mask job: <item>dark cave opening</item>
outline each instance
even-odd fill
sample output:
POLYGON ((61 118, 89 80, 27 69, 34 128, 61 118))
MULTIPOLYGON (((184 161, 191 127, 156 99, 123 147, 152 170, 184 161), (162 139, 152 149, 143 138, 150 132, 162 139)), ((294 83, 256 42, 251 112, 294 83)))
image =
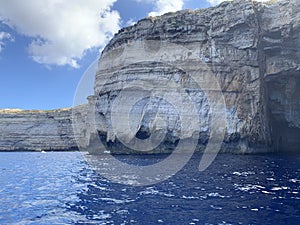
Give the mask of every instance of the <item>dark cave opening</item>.
POLYGON ((270 129, 273 147, 275 151, 279 152, 294 151, 300 152, 300 73, 294 72, 292 74, 290 73, 267 77, 266 81, 267 93, 267 102, 269 115, 269 119, 270 129))

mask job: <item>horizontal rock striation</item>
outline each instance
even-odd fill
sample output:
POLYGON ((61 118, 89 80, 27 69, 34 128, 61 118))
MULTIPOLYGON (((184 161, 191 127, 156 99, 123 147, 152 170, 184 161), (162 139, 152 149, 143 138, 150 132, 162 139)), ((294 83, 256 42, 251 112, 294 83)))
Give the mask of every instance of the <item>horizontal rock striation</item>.
MULTIPOLYGON (((199 76, 208 83, 212 83, 216 78, 225 101, 226 108, 217 113, 226 115, 226 130, 221 150, 226 152, 249 153, 282 150, 296 150, 299 143, 299 48, 299 2, 295 0, 287 1, 274 1, 264 4, 249 0, 243 1, 223 2, 218 7, 193 11, 188 10, 166 14, 160 17, 150 17, 142 20, 133 26, 122 29, 105 48, 99 62, 99 69, 96 75, 94 102, 90 105, 96 105, 98 116, 102 122, 98 130, 103 142, 109 143, 112 151, 119 152, 130 151, 124 145, 136 142, 137 139, 146 138, 158 133, 167 134, 162 145, 156 148, 154 152, 171 152, 179 139, 193 139, 195 134, 190 132, 191 123, 186 130, 182 129, 179 122, 180 115, 173 106, 156 97, 151 96, 134 106, 130 114, 141 119, 133 122, 132 128, 128 129, 127 120, 117 132, 115 128, 111 116, 115 112, 114 103, 129 85, 140 84, 142 88, 153 92, 157 86, 162 85, 161 91, 171 95, 174 88, 183 88, 196 105, 200 123, 198 142, 198 150, 203 150, 212 136, 210 127, 212 116, 206 93, 214 88, 203 90, 199 86, 195 88, 195 83, 189 74, 197 71, 199 76), (162 130, 155 121, 158 107, 163 107, 164 115, 168 115, 166 127, 167 132, 162 130), (184 67, 182 57, 185 62, 190 62, 189 71, 184 67), (198 63, 202 63, 202 68, 196 67, 198 63), (192 57, 195 54, 198 60, 192 57), (156 53, 156 58, 151 57, 156 53)), ((122 106, 117 113, 125 112, 138 90, 122 102, 122 106)), ((176 98, 174 94, 172 99, 176 98)))
POLYGON ((72 110, 68 109, 50 110, 46 111, 40 110, 30 110, 9 109, 5 110, 0 110, 0 151, 24 151, 28 150, 39 151, 68 150, 77 150, 78 148, 74 137, 72 125, 72 110))
POLYGON ((99 66, 95 81, 94 95, 89 97, 89 105, 70 110, 42 111, 0 111, 0 150, 29 150, 74 149, 78 146, 96 152, 98 144, 115 153, 138 153, 137 149, 150 149, 142 153, 171 153, 182 139, 188 144, 196 142, 198 151, 203 151, 210 142, 220 142, 221 152, 250 153, 277 151, 297 151, 300 144, 300 51, 300 8, 298 0, 281 0, 262 3, 249 0, 237 0, 222 3, 218 6, 206 9, 180 11, 175 13, 168 13, 159 17, 149 17, 119 31, 105 48, 99 60, 99 66))

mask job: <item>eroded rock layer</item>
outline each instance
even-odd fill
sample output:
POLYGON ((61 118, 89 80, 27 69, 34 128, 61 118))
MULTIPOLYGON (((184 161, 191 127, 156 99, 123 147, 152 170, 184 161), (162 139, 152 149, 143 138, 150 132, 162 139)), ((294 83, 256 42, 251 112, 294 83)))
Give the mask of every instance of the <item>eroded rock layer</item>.
MULTIPOLYGON (((111 41, 105 49, 100 60, 95 86, 95 96, 98 113, 103 125, 98 130, 100 134, 105 136, 104 141, 116 147, 115 151, 122 151, 118 137, 130 137, 128 143, 133 142, 136 137, 143 135, 148 136, 160 132, 160 128, 152 124, 155 116, 157 105, 163 106, 165 112, 169 117, 167 123, 167 136, 163 145, 155 151, 166 152, 172 150, 168 145, 176 145, 176 141, 183 138, 193 138, 193 133, 183 137, 182 133, 178 135, 178 129, 188 134, 189 128, 185 130, 177 123, 179 116, 172 105, 161 102, 153 97, 148 99, 148 103, 137 105, 132 113, 137 112, 142 118, 126 133, 115 132, 110 114, 114 113, 113 103, 120 94, 124 94, 124 89, 131 83, 135 84, 140 80, 146 86, 156 86, 160 83, 164 83, 164 92, 169 94, 176 85, 185 90, 196 105, 200 121, 200 132, 198 149, 203 149, 211 137, 209 105, 205 94, 207 90, 195 89, 187 72, 183 68, 182 61, 191 62, 189 69, 201 61, 205 66, 197 68, 199 74, 207 83, 212 83, 215 78, 218 82, 226 103, 226 110, 222 109, 226 115, 226 131, 221 150, 240 153, 282 150, 296 150, 300 140, 299 131, 299 44, 299 4, 297 0, 273 2, 263 4, 251 1, 237 1, 220 3, 219 7, 193 11, 186 10, 153 18, 147 18, 130 27, 122 29, 111 41), (152 52, 158 52, 165 46, 173 46, 164 48, 165 53, 157 54, 155 60, 146 60, 152 57, 152 52), (198 61, 193 58, 188 56, 194 54, 198 56, 198 61), (177 51, 183 48, 187 49, 187 53, 177 51), (144 111, 155 111, 144 115, 144 111), (181 59, 175 58, 181 54, 181 59), (136 133, 134 138, 131 132, 136 133)), ((127 102, 122 102, 125 109, 127 102)), ((194 73, 192 68, 189 72, 194 73)))
POLYGON ((59 110, 48 111, 30 110, 0 110, 0 150, 22 150, 20 151, 29 150, 43 151, 50 150, 63 150, 76 149, 77 147, 73 136, 71 116, 71 109, 63 109, 59 110))
POLYGON ((81 140, 85 133, 86 114, 87 110, 85 105, 70 109, 46 110, 26 110, 12 109, 0 110, 0 151, 53 151, 60 150, 58 151, 78 150, 78 146, 76 142, 75 138, 81 140), (73 132, 72 119, 73 115, 78 118, 78 126, 81 127, 80 132, 73 132))

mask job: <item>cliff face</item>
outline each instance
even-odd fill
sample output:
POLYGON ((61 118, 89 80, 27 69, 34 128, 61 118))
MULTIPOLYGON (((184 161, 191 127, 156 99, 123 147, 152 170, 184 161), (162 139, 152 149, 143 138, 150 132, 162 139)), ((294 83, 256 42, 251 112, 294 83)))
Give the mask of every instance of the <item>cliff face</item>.
MULTIPOLYGON (((145 81, 157 86, 156 81, 165 82, 165 92, 172 91, 172 83, 175 82, 179 88, 183 88, 196 103, 200 122, 200 135, 199 140, 200 148, 206 145, 210 136, 210 108, 205 91, 197 90, 191 83, 190 71, 182 70, 182 58, 176 58, 177 54, 184 55, 184 50, 176 52, 180 49, 187 49, 199 57, 199 62, 189 57, 183 61, 192 63, 191 67, 203 62, 202 68, 197 68, 200 76, 209 83, 216 78, 226 102, 226 107, 222 113, 226 114, 228 120, 223 150, 228 151, 247 151, 251 143, 257 148, 262 144, 264 149, 269 140, 268 133, 265 129, 265 113, 263 109, 263 94, 261 90, 262 77, 260 73, 258 45, 259 37, 259 26, 256 13, 251 2, 239 1, 233 3, 225 2, 216 8, 194 11, 183 11, 176 13, 170 13, 158 18, 147 18, 128 28, 121 30, 112 40, 104 51, 100 60, 99 70, 96 77, 95 90, 99 114, 103 116, 107 129, 100 130, 106 137, 107 141, 115 142, 117 134, 113 130, 110 118, 111 112, 111 104, 124 88, 124 84, 139 81, 145 81), (165 50, 153 60, 148 61, 150 51, 156 51, 157 45, 163 45, 166 43, 172 47, 167 46, 165 50), (110 55, 117 55, 113 58, 121 57, 120 52, 125 55, 124 59, 133 58, 132 62, 125 65, 124 60, 117 61, 113 66, 110 55), (159 59, 165 54, 169 55, 162 63, 159 59), (162 73, 166 77, 167 83, 160 78, 162 73), (107 80, 103 87, 103 79, 107 80), (186 85, 181 85, 184 80, 186 85)), ((182 137, 176 133, 180 128, 174 107, 164 104, 164 111, 174 116, 167 121, 167 128, 169 132, 169 138, 165 142, 173 144, 182 137)), ((144 115, 135 132, 141 131, 150 135, 157 131, 149 126, 150 117, 155 113, 155 103, 151 102, 146 105, 148 111, 154 111, 151 115, 144 115)), ((135 111, 140 112, 145 111, 145 104, 141 104, 135 111)), ((157 151, 168 151, 166 145, 157 151)), ((131 136, 126 131, 123 136, 131 136)), ((192 133, 184 138, 192 138, 192 133)), ((122 102, 123 106, 128 103, 122 102)), ((188 129, 182 132, 187 133, 188 129)))
MULTIPOLYGON (((99 127, 98 132, 105 138, 106 142, 116 147, 114 151, 122 150, 119 138, 128 143, 135 142, 138 136, 148 137, 162 130, 153 121, 160 106, 169 115, 166 127, 168 131, 163 145, 155 151, 172 151, 172 147, 181 138, 193 139, 194 133, 184 136, 178 132, 181 124, 176 123, 180 117, 172 105, 163 102, 151 96, 142 103, 136 105, 131 113, 142 118, 127 130, 127 120, 123 125, 123 131, 116 131, 111 116, 115 111, 113 103, 118 96, 123 95, 127 85, 131 83, 135 84, 139 81, 146 86, 159 86, 158 83, 164 83, 161 91, 169 93, 174 88, 173 83, 186 91, 196 104, 200 121, 199 150, 203 149, 210 137, 211 110, 207 98, 207 90, 195 89, 192 79, 189 75, 194 70, 184 71, 181 57, 179 60, 175 55, 185 55, 184 50, 178 53, 178 49, 186 49, 188 54, 195 54, 206 67, 198 68, 199 76, 211 84, 214 76, 219 84, 226 104, 226 130, 222 147, 222 151, 240 152, 257 152, 277 150, 295 150, 300 143, 299 114, 299 17, 299 4, 297 0, 292 0, 263 4, 250 1, 241 1, 225 2, 214 8, 192 11, 187 10, 175 13, 171 13, 155 18, 147 18, 130 27, 122 29, 111 41, 105 49, 99 62, 99 69, 96 76, 95 91, 95 98, 98 115, 104 125, 99 127), (152 58, 153 52, 157 53, 156 58, 152 58)), ((184 60, 192 63, 188 67, 192 67, 199 62, 187 56, 184 60)), ((123 109, 130 107, 131 100, 121 102, 123 109)), ((188 133, 190 126, 183 133, 188 133)))
POLYGON ((53 151, 60 150, 58 151, 78 150, 78 146, 75 139, 80 140, 85 136, 86 128, 82 125, 86 123, 86 115, 87 109, 85 104, 72 109, 44 110, 24 110, 14 109, 0 110, 0 151, 53 151), (74 132, 72 118, 75 118, 76 116, 79 129, 78 132, 74 132))
POLYGON ((249 153, 282 150, 296 150, 300 143, 300 72, 299 65, 300 27, 299 0, 284 0, 266 4, 243 0, 231 2, 223 2, 217 7, 193 11, 187 10, 166 14, 160 17, 143 19, 133 26, 120 30, 106 47, 101 56, 95 82, 95 94, 89 98, 88 110, 73 111, 73 118, 70 111, 55 111, 53 118, 49 117, 49 112, 30 114, 33 112, 15 113, 0 112, 0 149, 67 149, 76 146, 70 118, 74 119, 76 140, 83 147, 96 145, 99 137, 105 146, 115 153, 135 152, 133 146, 146 147, 144 140, 152 136, 155 149, 147 152, 172 152, 180 140, 198 143, 197 149, 202 151, 210 140, 217 142, 218 138, 214 139, 212 134, 221 138, 222 152, 249 153), (16 124, 22 122, 21 129, 16 124))
POLYGON ((299 1, 292 0, 288 1, 282 1, 277 4, 264 7, 261 17, 262 23, 261 27, 262 39, 262 53, 265 58, 264 64, 265 68, 264 73, 264 84, 266 91, 266 104, 268 108, 268 118, 272 139, 273 147, 277 150, 283 149, 290 150, 299 150, 300 140, 300 52, 300 12, 299 1))
POLYGON ((71 109, 62 109, 60 110, 47 111, 23 110, 0 110, 0 150, 34 150, 38 151, 45 150, 63 150, 76 149, 77 147, 76 143, 73 137, 71 114, 71 109))

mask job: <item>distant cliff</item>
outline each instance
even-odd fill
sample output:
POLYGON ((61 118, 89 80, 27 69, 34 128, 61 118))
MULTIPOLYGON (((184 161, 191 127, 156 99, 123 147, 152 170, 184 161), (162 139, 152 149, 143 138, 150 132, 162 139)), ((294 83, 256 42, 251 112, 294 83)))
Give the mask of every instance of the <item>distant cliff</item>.
POLYGON ((38 110, 0 110, 0 150, 51 150, 67 150, 77 148, 77 146, 73 136, 71 117, 71 109, 61 109, 59 110, 40 111, 38 110))
MULTIPOLYGON (((87 111, 85 105, 71 109, 45 110, 30 110, 8 109, 0 110, 0 151, 53 151, 60 150, 58 151, 79 150, 75 139, 72 124, 72 112, 75 114, 80 115, 81 120, 85 123, 86 111, 87 111)), ((81 132, 85 132, 83 128, 81 132)))
MULTIPOLYGON (((216 112, 226 116, 226 127, 222 148, 223 152, 250 153, 283 150, 297 150, 300 145, 300 10, 299 0, 282 0, 265 3, 243 0, 224 2, 218 6, 206 9, 180 11, 166 14, 160 17, 151 17, 141 20, 137 24, 120 30, 105 48, 99 61, 99 68, 96 75, 94 96, 90 97, 89 108, 84 112, 79 112, 76 124, 80 120, 82 125, 76 135, 89 133, 90 125, 87 118, 91 111, 96 110, 97 129, 93 129, 87 140, 82 141, 83 145, 93 144, 95 136, 99 137, 107 148, 117 153, 134 152, 123 146, 117 135, 123 135, 129 142, 136 138, 144 139, 155 133, 160 134, 162 127, 152 121, 158 108, 161 107, 167 120, 167 129, 166 136, 161 145, 151 152, 170 152, 180 139, 194 139, 194 134, 188 128, 180 129, 178 114, 173 106, 154 97, 134 106, 133 111, 141 115, 140 120, 135 122, 130 131, 121 134, 114 131, 111 116, 114 101, 128 83, 136 84, 142 80, 145 87, 164 83, 164 91, 169 94, 173 87, 170 83, 183 89, 196 104, 196 108, 200 123, 200 131, 197 137, 199 151, 203 150, 210 138, 212 116, 206 94, 182 68, 181 61, 183 57, 190 63, 189 68, 194 68, 205 83, 213 83, 215 78, 225 100, 225 111, 216 112), (173 47, 166 47, 165 55, 159 55, 161 60, 153 61, 145 60, 159 50, 166 43, 173 47), (187 49, 186 56, 181 56, 181 48, 187 49), (199 63, 206 65, 202 69, 196 68, 199 63), (131 131, 135 131, 135 137, 132 137, 131 131), (196 55, 197 59, 191 58, 196 55)), ((20 112, 0 111, 0 150, 35 150, 39 149, 52 150, 76 149, 76 143, 73 136, 71 110, 57 110, 49 112, 26 111, 20 112)), ((212 98, 218 98, 213 89, 208 90, 212 98)), ((126 109, 126 104, 121 106, 126 109)), ((172 98, 176 98, 175 93, 172 98)))

